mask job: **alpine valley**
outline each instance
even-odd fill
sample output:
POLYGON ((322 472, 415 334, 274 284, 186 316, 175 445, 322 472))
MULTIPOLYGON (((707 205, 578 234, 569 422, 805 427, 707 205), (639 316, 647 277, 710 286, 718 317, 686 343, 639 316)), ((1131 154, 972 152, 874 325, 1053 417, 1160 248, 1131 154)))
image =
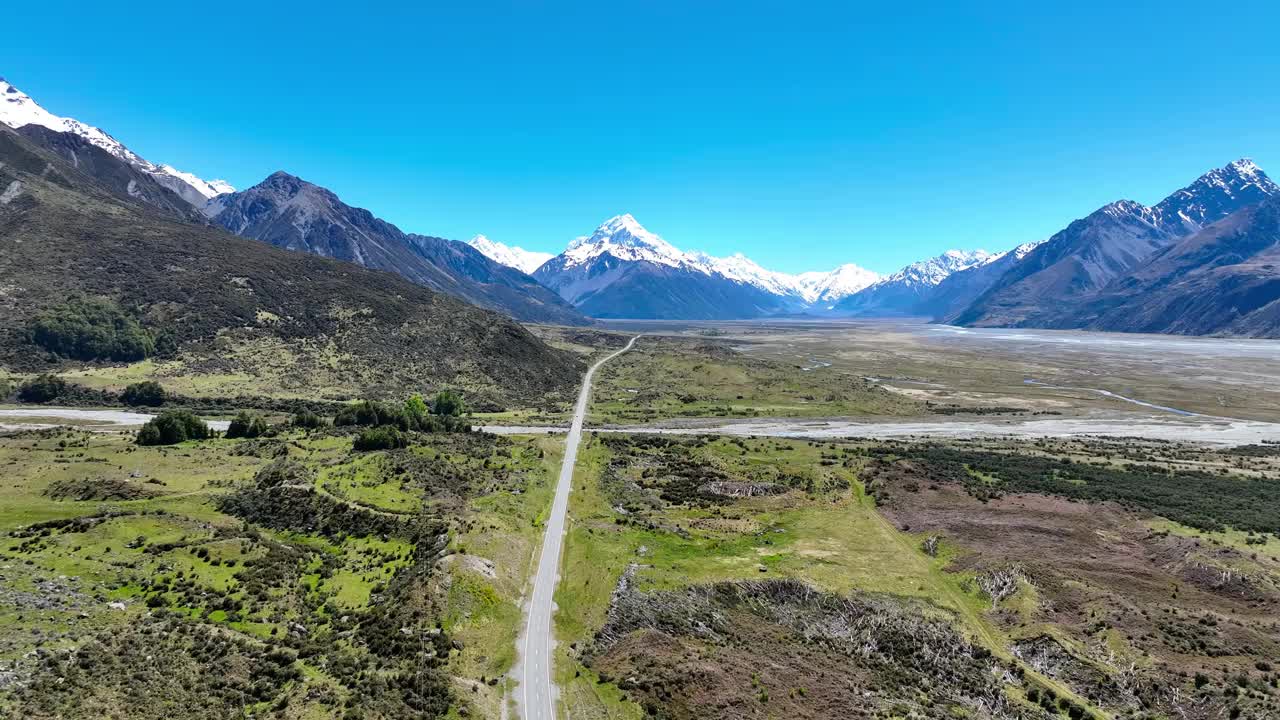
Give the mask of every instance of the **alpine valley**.
POLYGON ((763 318, 905 318, 966 326, 1068 328, 1196 334, 1280 335, 1280 272, 1271 260, 1278 252, 1271 205, 1280 188, 1254 163, 1244 158, 1211 171, 1151 207, 1126 199, 1108 204, 1043 241, 1032 241, 1002 252, 952 249, 882 276, 851 262, 831 270, 791 274, 768 270, 740 253, 725 257, 679 249, 628 214, 615 215, 553 256, 477 235, 465 242, 403 231, 370 211, 346 204, 332 191, 280 170, 245 191, 144 159, 100 128, 48 112, 15 86, 0 80, 0 120, 40 148, 59 157, 121 201, 144 206, 170 220, 224 231, 279 247, 396 273, 417 284, 526 322, 584 326, 597 319, 732 320, 763 318))

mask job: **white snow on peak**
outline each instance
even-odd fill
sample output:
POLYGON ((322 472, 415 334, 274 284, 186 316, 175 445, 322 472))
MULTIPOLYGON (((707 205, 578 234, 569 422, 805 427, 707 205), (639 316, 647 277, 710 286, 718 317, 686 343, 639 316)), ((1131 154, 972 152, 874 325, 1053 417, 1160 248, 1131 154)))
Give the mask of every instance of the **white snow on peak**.
POLYGON ((567 268, 580 265, 607 253, 620 260, 631 261, 646 261, 674 267, 691 264, 687 256, 657 235, 648 231, 630 213, 615 216, 604 222, 589 236, 576 238, 564 253, 567 268))
POLYGON ((468 244, 490 259, 503 265, 517 269, 527 274, 531 274, 540 266, 553 257, 552 253, 529 251, 517 246, 510 246, 491 240, 482 234, 478 234, 469 240, 468 244))
POLYGON ((998 258, 984 250, 963 251, 952 249, 936 257, 910 264, 897 272, 885 277, 875 284, 897 283, 911 285, 935 286, 940 283, 947 277, 956 272, 985 264, 998 258))
POLYGON ((1261 169, 1251 158, 1242 158, 1228 164, 1227 169, 1231 170, 1242 177, 1252 179, 1263 172, 1261 169))
POLYGON ((879 279, 877 274, 853 264, 844 265, 831 271, 790 274, 769 270, 740 253, 721 258, 701 251, 682 251, 646 229, 631 214, 622 214, 605 221, 589 236, 580 237, 571 242, 563 255, 565 269, 585 264, 607 253, 614 258, 625 261, 643 261, 684 269, 749 285, 775 295, 796 298, 808 303, 820 300, 833 301, 857 291, 879 279))
POLYGON ((68 117, 57 116, 47 111, 26 94, 0 77, 0 121, 15 129, 32 124, 45 127, 55 131, 74 134, 144 172, 153 175, 163 185, 173 190, 189 202, 198 207, 206 200, 221 194, 234 192, 234 188, 222 180, 205 181, 194 175, 180 171, 167 165, 157 165, 137 155, 113 137, 101 129, 68 117), (168 178, 175 178, 190 188, 182 187, 168 178))
POLYGON ((861 267, 855 264, 849 263, 840 266, 829 272, 806 272, 795 276, 797 289, 806 302, 834 302, 853 294, 873 284, 880 279, 879 274, 861 267))

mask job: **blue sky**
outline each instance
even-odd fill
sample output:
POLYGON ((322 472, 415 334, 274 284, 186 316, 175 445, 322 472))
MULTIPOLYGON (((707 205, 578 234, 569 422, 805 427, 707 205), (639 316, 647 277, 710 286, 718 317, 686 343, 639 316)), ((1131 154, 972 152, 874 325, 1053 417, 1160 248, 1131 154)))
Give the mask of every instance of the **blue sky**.
POLYGON ((1151 204, 1210 168, 1245 155, 1280 174, 1280 10, 1275 3, 1084 3, 887 3, 860 7, 861 3, 428 3, 361 13, 352 5, 113 3, 20 3, 7 10, 0 73, 51 111, 101 126, 146 158, 245 188, 280 168, 322 185, 408 231, 465 239, 480 231, 499 241, 553 253, 612 214, 626 211, 679 247, 726 254, 740 250, 770 268, 794 272, 853 262, 883 272, 951 247, 998 249, 1042 238, 1108 201, 1126 197, 1151 204))

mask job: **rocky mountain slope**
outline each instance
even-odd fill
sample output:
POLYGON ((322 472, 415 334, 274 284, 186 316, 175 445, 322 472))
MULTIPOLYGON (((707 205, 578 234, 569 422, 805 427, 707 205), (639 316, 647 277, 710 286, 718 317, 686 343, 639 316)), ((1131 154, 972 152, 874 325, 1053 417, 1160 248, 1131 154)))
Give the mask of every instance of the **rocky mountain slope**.
POLYGON ((1240 160, 1206 174, 1151 208, 1130 200, 1116 201, 1073 223, 1027 254, 974 302, 951 318, 955 324, 977 326, 1042 326, 1056 322, 1066 305, 1071 305, 1132 272, 1151 257, 1190 234, 1242 208, 1280 193, 1280 189, 1250 160, 1240 160))
POLYGON ((49 112, 16 87, 0 77, 0 122, 15 129, 34 125, 62 133, 69 133, 121 160, 152 179, 157 184, 171 191, 193 207, 198 207, 217 195, 234 191, 233 187, 224 180, 206 181, 194 175, 163 164, 156 164, 141 157, 101 129, 68 117, 60 117, 49 112))
POLYGON ((1045 326, 1128 332, 1192 334, 1228 334, 1261 337, 1280 337, 1280 194, 1255 205, 1247 207, 1183 239, 1144 263, 1139 269, 1057 313, 1047 314, 1045 326))
POLYGON ((54 130, 41 125, 29 124, 18 129, 18 133, 40 147, 56 154, 81 173, 90 177, 121 201, 137 206, 149 208, 174 219, 200 224, 208 224, 203 213, 165 184, 158 181, 156 175, 149 173, 111 153, 79 134, 54 130))
POLYGON ((27 341, 24 327, 34 316, 80 295, 106 298, 140 321, 149 332, 171 335, 185 364, 215 364, 222 372, 255 373, 254 359, 294 367, 300 383, 306 383, 313 369, 339 373, 348 397, 392 388, 402 396, 406 388, 460 387, 475 400, 503 404, 571 393, 582 369, 575 359, 544 344, 510 319, 415 284, 398 276, 308 254, 289 252, 208 227, 174 221, 147 208, 125 203, 97 181, 8 128, 0 126, 0 363, 12 369, 32 370, 51 367, 47 354, 27 341))
POLYGON ((395 272, 416 283, 510 315, 523 321, 581 325, 587 321, 581 313, 523 273, 493 261, 466 243, 404 233, 394 225, 374 216, 370 211, 344 204, 334 192, 284 172, 276 172, 260 183, 246 190, 214 197, 203 210, 212 222, 235 234, 291 250, 352 262, 370 268, 395 272))

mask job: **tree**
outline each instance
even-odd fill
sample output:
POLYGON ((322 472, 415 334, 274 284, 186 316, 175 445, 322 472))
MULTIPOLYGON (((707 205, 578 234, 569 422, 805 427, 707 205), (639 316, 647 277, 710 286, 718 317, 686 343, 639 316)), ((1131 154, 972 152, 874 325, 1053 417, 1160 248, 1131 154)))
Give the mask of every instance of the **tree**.
POLYGON ((226 438, 255 438, 267 434, 270 430, 268 423, 260 416, 241 411, 230 423, 225 435, 226 438))
POLYGON ((135 406, 145 406, 156 407, 164 404, 167 397, 166 392, 158 382, 152 381, 145 381, 127 386, 121 395, 121 399, 126 405, 135 406))
POLYGON ((429 408, 419 393, 414 395, 405 400, 403 411, 410 429, 424 430, 429 413, 429 408))
POLYGON ((36 403, 43 403, 52 401, 66 393, 69 385, 62 378, 49 374, 43 374, 22 384, 18 392, 18 398, 21 402, 36 403))
POLYGON ((435 415, 456 417, 462 415, 466 410, 465 405, 461 396, 451 390, 446 389, 437 393, 432 403, 432 411, 435 415))
POLYGON ((135 440, 138 445, 169 445, 191 440, 200 440, 212 437, 212 432, 206 423, 187 410, 167 410, 147 422, 139 431, 135 440))

